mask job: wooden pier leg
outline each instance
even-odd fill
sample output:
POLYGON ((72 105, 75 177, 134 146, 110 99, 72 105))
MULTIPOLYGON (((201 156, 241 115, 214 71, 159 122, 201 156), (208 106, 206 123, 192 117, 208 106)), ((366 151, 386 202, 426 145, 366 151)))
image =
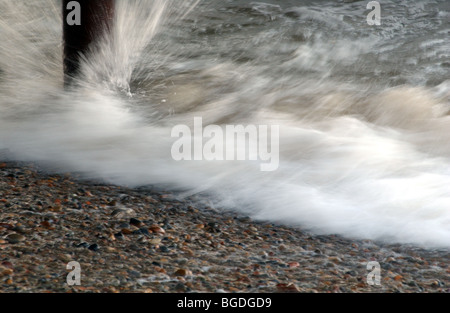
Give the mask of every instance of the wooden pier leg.
POLYGON ((114 16, 115 0, 63 0, 63 28, 64 50, 64 85, 67 87, 79 71, 80 55, 87 53, 89 46, 93 44, 107 32, 111 30, 114 16))

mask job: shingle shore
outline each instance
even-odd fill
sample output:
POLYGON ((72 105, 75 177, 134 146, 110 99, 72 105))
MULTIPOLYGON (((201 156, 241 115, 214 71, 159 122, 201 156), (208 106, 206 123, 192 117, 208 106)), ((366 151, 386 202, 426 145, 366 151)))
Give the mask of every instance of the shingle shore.
POLYGON ((34 165, 0 162, 0 292, 258 292, 450 292, 450 252, 446 250, 428 250, 402 245, 386 245, 368 240, 352 240, 333 235, 320 237, 298 229, 256 221, 236 213, 206 206, 193 198, 179 200, 172 192, 153 189, 133 189, 78 180, 70 175, 50 175, 36 169, 34 165), (67 285, 67 263, 77 261, 81 268, 81 286, 67 285), (367 284, 367 264, 370 260, 380 263, 380 287, 367 284))

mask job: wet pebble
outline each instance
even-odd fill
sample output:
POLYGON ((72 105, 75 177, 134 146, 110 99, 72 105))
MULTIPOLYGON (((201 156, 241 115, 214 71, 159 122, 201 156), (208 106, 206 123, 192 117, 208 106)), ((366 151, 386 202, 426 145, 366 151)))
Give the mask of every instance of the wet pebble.
POLYGON ((143 225, 142 221, 139 221, 141 220, 135 218, 131 218, 129 224, 137 227, 141 227, 143 225))
POLYGON ((99 248, 98 244, 92 244, 88 246, 88 249, 92 251, 99 251, 100 247, 99 248))
POLYGON ((24 241, 25 239, 25 237, 23 235, 15 233, 8 235, 6 238, 8 242, 12 244, 16 244, 24 241))
POLYGON ((166 253, 170 251, 170 249, 166 246, 161 246, 159 249, 161 252, 166 253))
POLYGON ((192 276, 193 273, 189 270, 185 269, 179 269, 175 271, 174 275, 177 276, 192 276))

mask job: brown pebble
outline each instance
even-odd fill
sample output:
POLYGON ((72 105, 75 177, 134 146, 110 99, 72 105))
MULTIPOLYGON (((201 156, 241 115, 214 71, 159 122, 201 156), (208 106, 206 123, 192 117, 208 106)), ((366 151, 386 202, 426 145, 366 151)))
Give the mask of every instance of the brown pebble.
POLYGON ((166 274, 166 270, 163 268, 156 266, 155 265, 155 270, 160 273, 166 274))
POLYGON ((148 230, 154 233, 164 234, 165 232, 165 230, 159 226, 157 225, 153 225, 151 226, 150 226, 148 230))
POLYGON ((403 277, 404 276, 398 275, 394 277, 394 280, 397 281, 402 281, 403 277))
POLYGON ((12 263, 8 261, 3 261, 1 264, 2 266, 6 268, 13 269, 13 267, 14 267, 12 263))
POLYGON ((441 285, 439 281, 438 280, 434 280, 433 282, 432 280, 431 286, 437 288, 435 287, 439 287, 441 285))
POLYGON ((58 256, 61 261, 62 259, 62 261, 67 263, 71 261, 72 261, 73 258, 72 257, 70 254, 61 254, 58 256))
POLYGON ((329 257, 328 260, 336 264, 338 264, 342 262, 342 260, 338 257, 329 257))
POLYGON ((103 292, 108 293, 119 293, 119 291, 114 287, 105 287, 107 288, 103 288, 103 292))
POLYGON ((176 276, 192 276, 192 272, 190 270, 184 269, 179 269, 173 274, 176 276))
POLYGON ((21 242, 25 240, 25 237, 19 234, 14 233, 7 236, 6 239, 7 239, 9 243, 13 244, 21 242))
POLYGON ((297 262, 292 262, 288 263, 289 267, 292 268, 296 268, 300 266, 301 265, 297 262))
POLYGON ((54 230, 55 229, 51 224, 49 221, 42 221, 41 224, 42 226, 50 230, 54 230))
POLYGON ((288 293, 295 292, 300 292, 300 291, 296 285, 292 283, 287 284, 281 283, 279 284, 277 284, 277 290, 280 292, 290 292, 288 293))
POLYGON ((5 223, 0 223, 0 227, 7 229, 12 229, 15 227, 11 224, 5 223))
POLYGON ((8 276, 12 274, 14 272, 13 269, 2 267, 0 267, 0 277, 8 276))

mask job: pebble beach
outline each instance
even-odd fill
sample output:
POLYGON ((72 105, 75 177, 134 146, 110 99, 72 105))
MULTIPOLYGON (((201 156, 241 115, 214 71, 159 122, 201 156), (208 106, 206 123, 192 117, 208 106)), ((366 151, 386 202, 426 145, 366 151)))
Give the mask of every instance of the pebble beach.
POLYGON ((450 291, 450 250, 427 250, 413 246, 389 245, 369 240, 351 240, 335 235, 315 235, 301 229, 257 221, 234 212, 208 206, 195 197, 181 199, 169 191, 148 187, 135 189, 82 180, 71 174, 48 174, 32 164, 0 162, 0 293, 67 293, 82 292, 105 293, 185 293, 196 292, 219 293, 274 293, 278 292, 325 293, 422 292, 433 293, 450 291), (81 285, 67 285, 67 264, 72 261, 79 262, 81 269, 81 285), (369 285, 367 264, 372 261, 380 262, 380 285, 369 285))

